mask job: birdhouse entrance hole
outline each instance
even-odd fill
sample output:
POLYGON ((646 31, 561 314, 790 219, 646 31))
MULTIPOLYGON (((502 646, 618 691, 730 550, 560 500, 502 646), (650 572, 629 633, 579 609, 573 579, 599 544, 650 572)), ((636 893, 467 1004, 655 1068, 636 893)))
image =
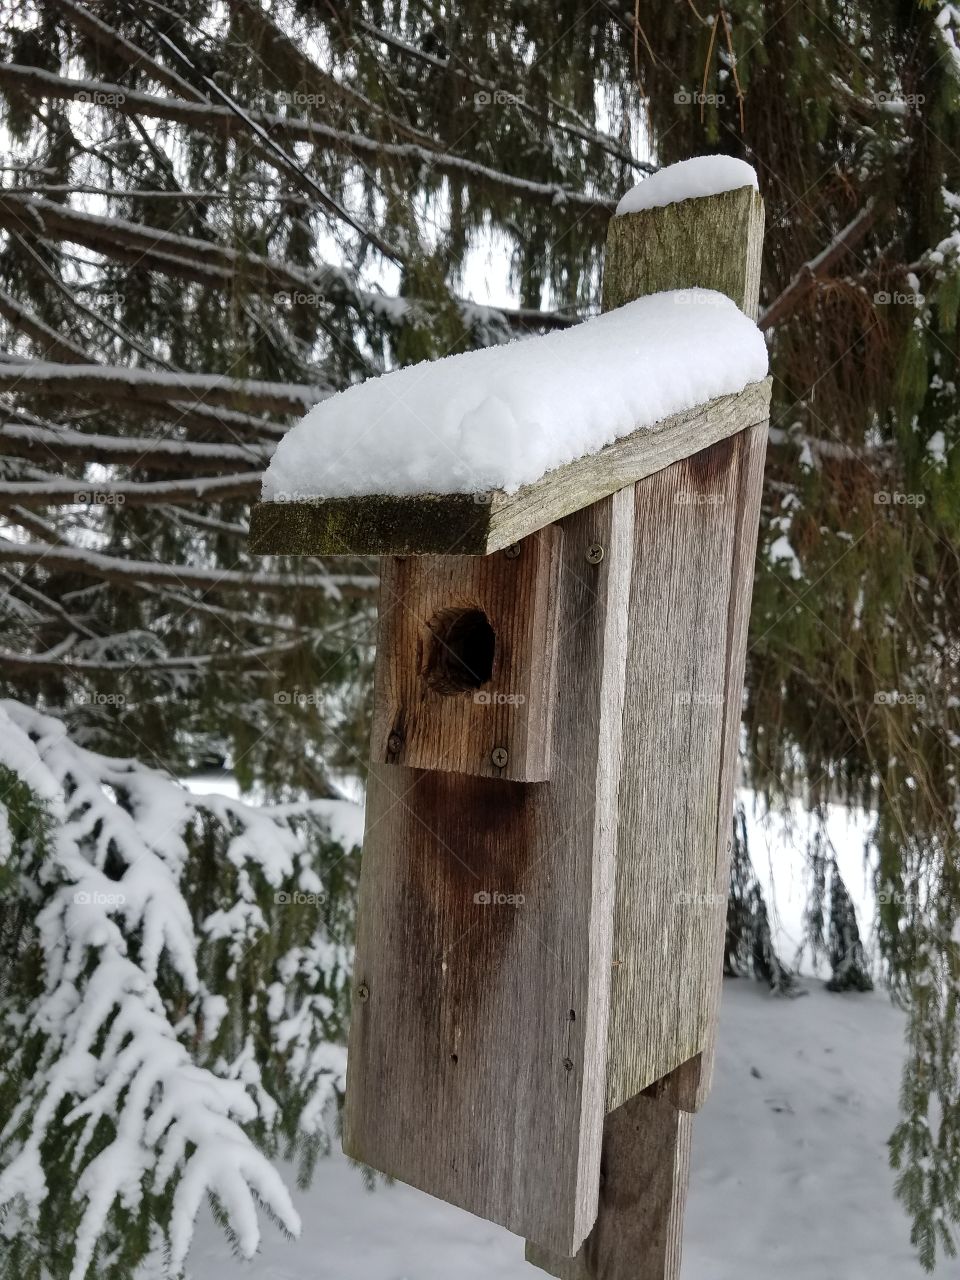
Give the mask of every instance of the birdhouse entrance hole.
POLYGON ((381 565, 381 609, 377 648, 375 718, 372 731, 373 759, 386 764, 487 777, 502 781, 547 781, 550 775, 558 603, 560 599, 562 530, 556 523, 520 543, 519 550, 484 556, 422 555, 385 557, 381 565))
POLYGON ((430 688, 444 696, 479 689, 492 679, 496 640, 495 632, 485 613, 479 608, 450 607, 436 613, 428 624, 428 636, 423 657, 423 676, 430 688))

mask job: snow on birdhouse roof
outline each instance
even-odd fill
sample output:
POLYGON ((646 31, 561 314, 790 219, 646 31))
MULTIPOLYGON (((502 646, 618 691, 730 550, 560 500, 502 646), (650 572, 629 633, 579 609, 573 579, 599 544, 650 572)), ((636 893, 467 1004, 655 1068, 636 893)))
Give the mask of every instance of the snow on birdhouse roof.
POLYGON ((664 168, 646 178, 625 194, 618 203, 615 213, 621 215, 661 207, 687 199, 717 195, 745 187, 758 188, 757 176, 753 167, 744 161, 724 155, 712 155, 685 160, 664 168))
POLYGON ((716 398, 737 393, 767 375, 767 346, 756 326, 724 294, 688 288, 651 295, 566 330, 411 366, 356 385, 314 407, 281 441, 263 478, 263 500, 277 502, 370 495, 467 494, 498 490, 511 494, 555 469, 595 453, 616 440, 716 398))

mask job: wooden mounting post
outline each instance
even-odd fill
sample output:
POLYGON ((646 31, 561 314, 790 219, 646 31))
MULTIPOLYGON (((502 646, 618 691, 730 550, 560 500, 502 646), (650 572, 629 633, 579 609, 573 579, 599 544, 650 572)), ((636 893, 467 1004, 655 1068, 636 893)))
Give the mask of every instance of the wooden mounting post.
POLYGON ((645 1280, 663 1277, 674 1280, 679 1276, 684 1207, 688 1182, 692 1121, 689 1109, 698 1074, 693 1063, 650 1087, 607 1115, 604 1128, 598 1219, 582 1249, 574 1258, 560 1258, 530 1243, 525 1254, 528 1261, 562 1280, 645 1280))
MULTIPOLYGON (((637 482, 618 833, 603 1181, 595 1227, 576 1258, 568 1261, 528 1243, 527 1259, 564 1280, 678 1280, 691 1124, 684 1112, 698 1110, 710 1088, 719 1005, 734 790, 746 643, 768 423, 765 413, 746 429, 637 482)), ((743 189, 611 219, 604 268, 604 308, 616 307, 651 292, 697 286, 725 291, 753 319, 757 314, 764 205, 754 189, 743 189)))

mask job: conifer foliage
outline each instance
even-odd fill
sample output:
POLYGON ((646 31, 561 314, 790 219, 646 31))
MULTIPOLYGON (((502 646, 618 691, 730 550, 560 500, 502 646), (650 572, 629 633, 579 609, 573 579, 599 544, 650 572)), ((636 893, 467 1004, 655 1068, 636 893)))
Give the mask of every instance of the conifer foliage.
POLYGON ((329 1144, 343 1081, 343 990, 349 971, 350 918, 329 905, 334 892, 349 901, 355 806, 341 800, 256 808, 221 796, 195 797, 155 769, 77 747, 59 721, 9 701, 0 706, 0 781, 3 785, 0 903, 0 1117, 0 1276, 129 1277, 144 1258, 161 1258, 177 1275, 186 1257, 198 1208, 210 1196, 240 1252, 249 1257, 259 1244, 258 1204, 290 1232, 300 1228, 288 1191, 268 1157, 280 1153, 299 1158, 304 1175, 329 1144))

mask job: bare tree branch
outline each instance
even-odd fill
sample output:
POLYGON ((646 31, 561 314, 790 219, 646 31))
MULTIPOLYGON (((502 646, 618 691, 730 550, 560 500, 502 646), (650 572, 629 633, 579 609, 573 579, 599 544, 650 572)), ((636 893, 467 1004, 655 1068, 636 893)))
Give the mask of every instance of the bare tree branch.
POLYGON ((54 429, 8 422, 0 428, 0 450, 9 456, 31 457, 39 460, 93 462, 179 471, 201 470, 239 463, 255 466, 265 464, 273 452, 272 446, 249 444, 201 443, 167 438, 155 439, 144 437, 109 436, 66 429, 54 429))
POLYGON ((90 674, 95 673, 127 673, 134 669, 139 672, 162 671, 175 671, 187 673, 213 667, 235 667, 253 660, 260 662, 265 658, 291 652, 302 646, 302 637, 290 641, 244 649, 238 646, 223 652, 167 658, 89 659, 56 656, 52 651, 35 655, 0 649, 0 661, 7 667, 21 672, 90 674))
POLYGON ((154 96, 102 81, 62 78, 39 68, 16 64, 0 64, 0 83, 11 83, 42 98, 88 102, 127 116, 167 120, 230 137, 246 135, 248 122, 272 136, 292 142, 304 142, 358 159, 362 157, 377 164, 402 163, 419 169, 432 168, 439 172, 554 205, 564 203, 582 207, 606 218, 616 202, 598 199, 574 188, 519 177, 446 151, 416 143, 395 143, 343 131, 313 120, 246 110, 241 118, 228 108, 154 96))
POLYGON ((78 505, 171 506, 203 505, 238 498, 252 500, 259 495, 262 482, 262 471, 243 474, 200 478, 190 481, 179 480, 148 482, 95 482, 54 479, 33 481, 0 481, 0 511, 15 503, 27 508, 41 508, 78 505))
POLYGON ((309 408, 332 394, 330 389, 298 384, 238 379, 216 374, 189 374, 174 372, 157 372, 124 366, 36 363, 0 365, 0 391, 28 395, 96 396, 100 399, 115 399, 140 402, 157 400, 170 401, 193 397, 207 404, 237 406, 249 411, 262 410, 270 412, 301 415, 309 408))
MULTIPOLYGON (((415 315, 419 309, 429 312, 435 305, 412 298, 395 298, 361 287, 348 271, 323 264, 311 273, 302 272, 284 262, 236 250, 208 240, 178 235, 152 226, 78 211, 59 203, 6 190, 0 194, 0 225, 15 231, 79 244, 126 264, 218 289, 231 290, 240 271, 247 287, 274 294, 299 295, 316 305, 340 295, 355 304, 360 311, 378 313, 394 324, 415 315)), ((526 308, 495 308, 453 298, 468 323, 472 320, 497 321, 519 330, 564 327, 578 321, 578 316, 526 308)))
POLYGON ((848 223, 820 253, 801 266, 789 283, 759 318, 758 324, 762 331, 771 329, 790 315, 800 302, 816 284, 818 280, 828 275, 839 260, 866 236, 873 224, 875 213, 873 201, 868 201, 852 220, 848 223))
POLYGON ((377 578, 337 575, 299 576, 164 564, 117 557, 82 548, 69 548, 37 543, 16 543, 0 537, 0 562, 22 564, 47 570, 72 571, 136 590, 143 582, 222 592, 238 590, 281 595, 294 592, 318 592, 334 599, 368 596, 376 587, 377 578))

